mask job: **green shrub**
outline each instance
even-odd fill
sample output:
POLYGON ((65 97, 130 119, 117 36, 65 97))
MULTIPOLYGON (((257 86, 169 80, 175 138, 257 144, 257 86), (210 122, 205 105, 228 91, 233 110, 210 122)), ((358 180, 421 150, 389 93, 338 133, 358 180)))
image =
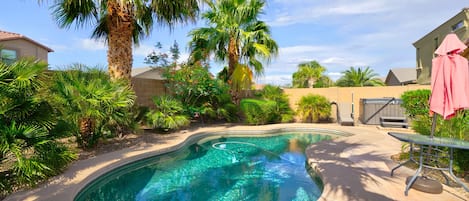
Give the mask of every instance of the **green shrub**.
POLYGON ((182 113, 183 109, 182 103, 178 100, 170 96, 165 95, 161 96, 157 96, 152 99, 156 107, 156 110, 150 110, 147 114, 147 124, 155 129, 159 129, 166 132, 171 130, 175 130, 180 128, 180 127, 189 125, 190 122, 188 117, 182 113))
POLYGON ((404 92, 401 96, 401 98, 403 102, 401 106, 403 107, 410 118, 414 118, 419 115, 428 115, 429 113, 429 107, 428 103, 431 91, 427 89, 420 89, 418 90, 413 90, 404 92))
MULTIPOLYGON (((412 129, 416 132, 423 135, 430 135, 433 121, 433 117, 429 113, 429 106, 428 102, 431 92, 430 90, 423 89, 404 92, 401 97, 403 101, 402 107, 404 107, 407 113, 412 120, 411 125, 412 129)), ((440 115, 436 114, 436 122, 434 136, 453 138, 463 140, 469 140, 469 111, 458 111, 452 119, 444 120, 440 115)), ((455 150, 454 156, 455 158, 455 172, 467 174, 469 170, 469 155, 467 151, 455 150)))
POLYGON ((258 125, 270 123, 273 123, 275 119, 276 101, 264 100, 250 99, 246 98, 241 100, 240 105, 241 110, 244 114, 246 123, 251 124, 258 125))
POLYGON ((136 96, 128 83, 122 80, 117 80, 111 81, 107 73, 97 68, 92 68, 79 64, 75 64, 65 70, 54 72, 53 81, 50 91, 50 99, 60 116, 61 123, 67 124, 61 127, 68 127, 75 136, 80 147, 88 148, 96 145, 99 139, 106 135, 114 135, 119 134, 125 130, 135 127, 132 109, 136 96))
POLYGON ((173 70, 169 69, 164 75, 168 80, 167 87, 171 89, 173 95, 177 100, 181 101, 184 107, 184 113, 190 117, 196 117, 201 120, 206 121, 217 120, 236 121, 236 106, 232 102, 229 93, 229 86, 221 80, 214 79, 207 68, 195 65, 183 65, 180 70, 173 70))
POLYGON ((303 96, 299 101, 297 104, 298 106, 297 112, 301 118, 302 122, 307 122, 309 123, 314 122, 318 122, 322 120, 328 120, 331 114, 331 106, 329 100, 325 97, 320 95, 308 94, 310 95, 303 96))
POLYGON ((294 119, 294 111, 290 108, 288 96, 286 95, 280 87, 271 85, 266 85, 259 93, 259 95, 262 99, 267 100, 275 101, 276 103, 272 121, 274 123, 282 122, 283 123, 292 122, 294 119))
MULTIPOLYGON (((48 101, 50 99, 44 97, 49 79, 46 73, 47 67, 46 63, 29 60, 20 60, 10 64, 0 63, 0 179, 0 199, 15 189, 26 186, 33 186, 49 177, 57 174, 63 170, 68 164, 76 158, 76 154, 70 151, 56 140, 59 136, 50 131, 56 128, 57 120, 53 109, 48 101)), ((45 94, 49 97, 49 93, 45 94)))

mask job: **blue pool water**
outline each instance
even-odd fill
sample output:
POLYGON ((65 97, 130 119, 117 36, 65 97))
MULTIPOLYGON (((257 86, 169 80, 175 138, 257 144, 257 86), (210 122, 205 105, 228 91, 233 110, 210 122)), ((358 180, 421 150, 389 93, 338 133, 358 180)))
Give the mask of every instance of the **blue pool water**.
POLYGON ((250 200, 289 200, 317 200, 322 192, 323 185, 320 179, 313 171, 309 171, 304 152, 307 145, 332 138, 327 135, 300 133, 286 133, 260 137, 220 137, 200 140, 177 151, 157 156, 130 164, 107 173, 84 188, 74 200, 79 201, 120 201, 134 200, 139 201, 172 201, 189 200, 193 201, 250 200))

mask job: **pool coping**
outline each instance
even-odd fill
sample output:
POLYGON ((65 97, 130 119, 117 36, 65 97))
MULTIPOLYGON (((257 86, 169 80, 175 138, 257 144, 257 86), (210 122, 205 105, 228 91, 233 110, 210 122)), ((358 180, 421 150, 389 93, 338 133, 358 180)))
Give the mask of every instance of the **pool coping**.
MULTIPOLYGON (((317 146, 331 146, 329 143, 353 141, 357 141, 369 140, 374 137, 386 136, 386 134, 378 131, 375 127, 345 127, 334 124, 309 124, 293 123, 291 124, 278 124, 258 126, 228 126, 204 127, 190 131, 182 131, 174 135, 174 138, 163 144, 145 144, 116 151, 104 154, 85 160, 75 162, 62 174, 53 178, 46 183, 40 185, 36 188, 31 190, 18 192, 7 197, 4 201, 15 200, 73 200, 78 193, 91 182, 100 176, 118 167, 159 154, 174 151, 186 145, 196 138, 200 138, 207 137, 211 135, 218 135, 222 132, 229 135, 245 133, 250 135, 254 134, 282 132, 303 131, 327 131, 329 135, 331 131, 337 133, 342 132, 347 133, 347 137, 337 138, 329 142, 320 142, 317 146)), ((354 200, 352 198, 359 198, 356 200, 367 200, 365 196, 348 192, 351 188, 339 189, 328 184, 335 173, 328 170, 331 164, 322 158, 318 158, 319 154, 312 156, 307 154, 308 158, 308 162, 318 173, 322 179, 324 184, 324 189, 322 194, 320 200, 354 200)), ((335 154, 339 157, 351 147, 342 147, 335 154)), ((418 194, 421 192, 411 191, 409 197, 397 197, 400 198, 411 198, 413 194, 418 194)), ((359 171, 360 175, 363 170, 359 167, 354 171, 359 171)), ((370 184, 363 182, 363 189, 370 184)), ((395 179, 403 179, 396 176, 395 179)), ((446 198, 454 199, 451 196, 446 198)), ((393 153, 397 151, 394 148, 393 153)), ((391 197, 390 200, 396 200, 391 197)), ((385 192, 376 192, 379 193, 387 193, 385 192)), ((352 159, 351 164, 354 163, 352 159)))

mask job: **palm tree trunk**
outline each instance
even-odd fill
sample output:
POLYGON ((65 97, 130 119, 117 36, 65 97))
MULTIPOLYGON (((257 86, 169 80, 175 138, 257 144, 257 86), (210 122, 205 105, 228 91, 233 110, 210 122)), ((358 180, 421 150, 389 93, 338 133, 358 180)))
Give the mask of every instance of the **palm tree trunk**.
POLYGON ((133 61, 132 54, 132 35, 134 27, 132 20, 132 11, 130 4, 126 5, 121 5, 117 2, 112 0, 107 2, 109 15, 107 20, 109 21, 108 26, 108 32, 109 30, 108 39, 108 69, 111 79, 125 79, 130 81, 131 77, 132 61, 133 61))
POLYGON ((84 117, 86 118, 81 118, 79 121, 79 126, 80 124, 79 130, 81 141, 79 144, 86 148, 92 144, 94 143, 90 141, 92 140, 95 126, 94 122, 92 118, 88 118, 84 117))
POLYGON ((228 83, 230 86, 230 93, 234 104, 238 105, 239 101, 239 90, 233 87, 232 76, 235 69, 238 64, 239 60, 238 45, 236 39, 233 37, 231 37, 229 42, 228 49, 228 83))

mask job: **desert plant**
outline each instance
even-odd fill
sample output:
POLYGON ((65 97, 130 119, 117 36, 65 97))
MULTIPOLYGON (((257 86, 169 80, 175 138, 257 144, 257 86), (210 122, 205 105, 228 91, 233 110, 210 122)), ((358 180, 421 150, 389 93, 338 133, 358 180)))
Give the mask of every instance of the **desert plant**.
POLYGON ((276 103, 275 101, 267 100, 262 100, 245 98, 241 100, 240 104, 240 108, 245 117, 245 119, 246 123, 251 124, 257 125, 270 123, 274 123, 275 117, 276 103))
POLYGON ((384 85, 383 81, 379 78, 377 73, 374 73, 373 69, 372 69, 368 67, 360 67, 356 68, 354 67, 350 67, 349 70, 344 71, 341 73, 345 74, 337 80, 336 85, 342 87, 353 87, 374 86, 384 86, 384 85))
POLYGON ((168 131, 177 129, 183 126, 187 126, 190 122, 188 117, 186 115, 182 114, 184 109, 181 102, 176 99, 172 97, 167 95, 161 96, 155 96, 153 99, 154 105, 155 103, 156 109, 154 110, 150 110, 147 114, 147 124, 155 129, 159 129, 166 132, 168 131))
POLYGON ((0 198, 15 187, 23 185, 35 185, 41 180, 58 173, 70 162, 76 158, 75 154, 55 140, 58 137, 51 134, 50 130, 54 128, 56 124, 56 120, 53 109, 47 101, 41 95, 45 90, 48 77, 45 73, 47 69, 46 63, 26 59, 7 64, 0 62, 0 167, 0 184, 1 188, 0 193, 0 198))
POLYGON ((291 108, 290 109, 288 96, 286 95, 280 87, 271 85, 267 85, 260 91, 259 96, 264 99, 267 100, 275 101, 276 102, 276 106, 274 112, 273 118, 275 119, 271 120, 276 123, 276 122, 280 122, 284 123, 293 121, 294 116, 294 112, 291 108))
POLYGON ((191 61, 196 62, 207 60, 213 55, 217 61, 227 61, 228 67, 226 77, 231 88, 232 98, 233 102, 238 103, 239 94, 239 89, 234 88, 240 84, 235 85, 234 79, 244 77, 253 77, 247 75, 253 73, 259 75, 263 73, 264 68, 260 59, 264 59, 268 61, 278 54, 278 46, 270 35, 270 27, 263 21, 259 20, 259 16, 262 12, 266 3, 265 0, 241 0, 237 1, 227 0, 222 0, 218 1, 209 1, 207 11, 202 14, 202 18, 208 21, 208 27, 203 27, 192 30, 189 34, 192 39, 189 43, 191 51, 191 61), (236 70, 238 70, 237 75, 233 76, 236 70))
POLYGON ((327 119, 330 117, 331 113, 331 106, 329 100, 325 97, 320 95, 308 94, 310 95, 303 96, 299 101, 297 104, 298 106, 297 113, 300 117, 303 122, 317 122, 320 120, 327 119))
POLYGON ((79 64, 75 64, 68 69, 60 71, 54 72, 53 82, 50 88, 51 94, 50 99, 61 116, 62 122, 67 124, 77 139, 78 144, 82 147, 90 147, 95 145, 104 133, 113 131, 116 132, 114 128, 127 127, 133 124, 130 109, 134 103, 135 95, 133 91, 125 81, 121 80, 111 81, 108 74, 97 68, 92 68, 79 64))
POLYGON ((180 70, 169 70, 164 74, 168 81, 167 87, 172 89, 173 95, 176 99, 180 100, 183 104, 186 115, 193 117, 197 116, 205 120, 212 120, 210 119, 232 121, 236 120, 236 106, 231 103, 231 99, 229 95, 229 86, 221 81, 222 80, 213 79, 207 68, 195 65, 183 65, 180 70))
MULTIPOLYGON (((109 74, 112 79, 125 79, 130 82, 133 55, 132 48, 134 44, 138 45, 140 40, 145 36, 149 34, 154 24, 169 26, 171 29, 176 24, 196 20, 199 9, 198 1, 192 0, 165 1, 157 0, 134 0, 128 1, 118 0, 88 0, 84 1, 70 0, 53 0, 51 8, 53 15, 60 27, 65 28, 75 25, 79 28, 83 28, 86 25, 91 25, 93 29, 92 38, 105 40, 108 47, 108 68, 109 74)), ((39 2, 49 2, 46 0, 39 0, 39 2)))

